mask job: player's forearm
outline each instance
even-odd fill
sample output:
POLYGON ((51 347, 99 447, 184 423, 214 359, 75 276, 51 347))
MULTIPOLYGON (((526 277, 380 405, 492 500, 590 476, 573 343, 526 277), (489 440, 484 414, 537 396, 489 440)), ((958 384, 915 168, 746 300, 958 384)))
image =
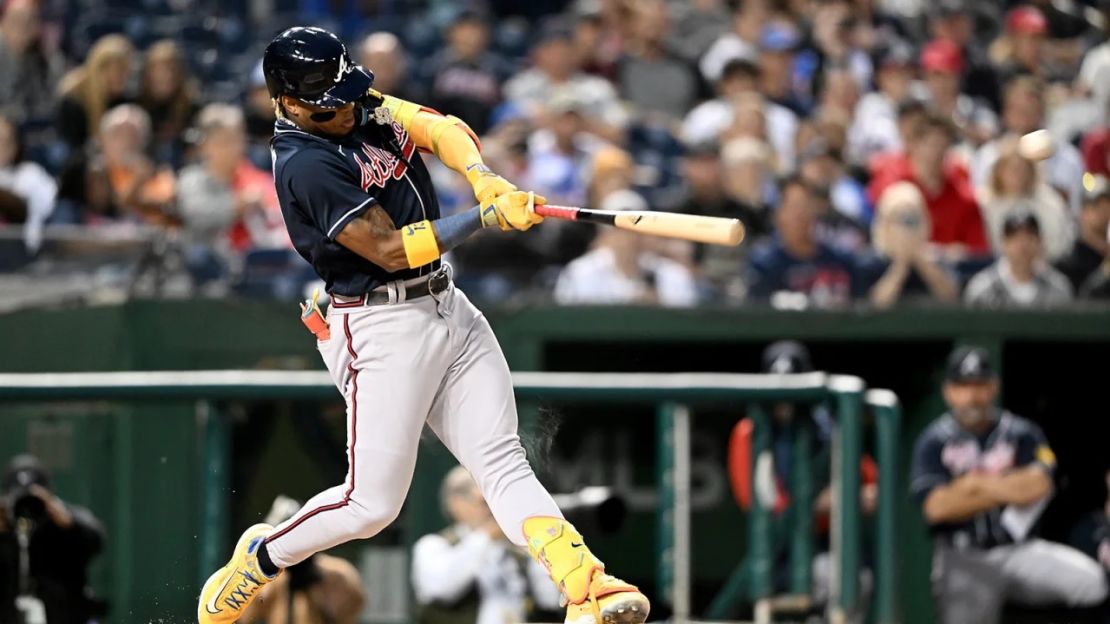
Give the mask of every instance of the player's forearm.
POLYGON ((953 484, 935 488, 926 499, 923 506, 923 514, 929 524, 942 524, 959 522, 967 520, 983 512, 998 506, 999 502, 984 491, 961 488, 953 484))
POLYGON ((1043 467, 1038 464, 1018 469, 991 479, 987 483, 986 488, 993 497, 1003 503, 1022 506, 1036 503, 1052 492, 1052 481, 1043 467))
POLYGON ((390 272, 427 265, 462 243, 483 226, 497 225, 497 219, 489 207, 483 212, 477 207, 458 214, 431 221, 422 221, 396 229, 392 222, 380 207, 375 206, 361 217, 350 222, 336 238, 340 244, 390 272))
POLYGON ((359 218, 353 220, 345 226, 336 237, 336 242, 387 271, 394 272, 410 267, 401 230, 396 229, 391 219, 380 206, 374 206, 359 218))

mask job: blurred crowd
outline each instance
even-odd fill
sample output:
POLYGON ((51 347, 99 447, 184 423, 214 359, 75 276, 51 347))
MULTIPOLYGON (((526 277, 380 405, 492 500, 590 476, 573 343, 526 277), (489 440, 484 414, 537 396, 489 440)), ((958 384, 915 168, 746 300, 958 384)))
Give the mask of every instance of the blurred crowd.
MULTIPOLYGON (((970 0, 545 0, 541 2, 337 0, 3 0, 0 16, 0 223, 19 234, 0 251, 0 271, 26 270, 75 245, 50 246, 51 231, 76 228, 99 240, 136 227, 157 234, 143 265, 157 267, 159 284, 183 276, 190 294, 297 295, 314 280, 309 268, 291 251, 272 184, 268 144, 274 115, 258 62, 266 42, 285 25, 316 24, 342 32, 357 60, 376 74, 376 88, 462 118, 482 137, 483 154, 493 170, 555 203, 613 210, 650 209, 739 218, 748 234, 739 248, 696 245, 551 220, 529 233, 482 232, 450 256, 459 283, 480 300, 545 299, 571 304, 632 303, 672 305, 769 303, 780 308, 957 304, 991 307, 1060 306, 1110 296, 1110 1, 981 3, 970 0)), ((432 169, 445 215, 474 202, 466 181, 441 166, 432 169)))

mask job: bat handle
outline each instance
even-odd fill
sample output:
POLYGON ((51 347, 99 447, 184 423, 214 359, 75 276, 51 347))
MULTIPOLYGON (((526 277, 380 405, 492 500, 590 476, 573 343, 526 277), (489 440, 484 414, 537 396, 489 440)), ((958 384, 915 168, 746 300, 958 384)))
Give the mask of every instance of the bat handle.
POLYGON ((577 220, 579 212, 579 208, 551 205, 536 205, 534 208, 535 213, 541 216, 570 220, 577 220))

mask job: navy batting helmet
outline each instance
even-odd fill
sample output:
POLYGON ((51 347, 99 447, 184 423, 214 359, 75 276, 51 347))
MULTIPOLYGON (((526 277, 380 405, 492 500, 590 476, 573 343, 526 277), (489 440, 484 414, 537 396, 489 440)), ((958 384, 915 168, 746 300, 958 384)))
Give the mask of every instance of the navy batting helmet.
POLYGON ((374 79, 373 73, 352 61, 344 44, 336 35, 323 29, 312 27, 294 27, 281 32, 266 48, 263 59, 263 71, 270 96, 276 99, 284 94, 311 105, 326 108, 336 108, 358 100, 365 96, 374 79))

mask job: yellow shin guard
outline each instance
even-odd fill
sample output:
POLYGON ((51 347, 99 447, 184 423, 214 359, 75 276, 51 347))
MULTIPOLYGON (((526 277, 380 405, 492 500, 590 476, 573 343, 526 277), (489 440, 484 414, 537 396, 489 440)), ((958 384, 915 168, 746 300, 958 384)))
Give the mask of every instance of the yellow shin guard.
POLYGON ((523 528, 530 555, 545 566, 553 580, 571 604, 580 604, 588 599, 591 581, 595 572, 604 571, 604 564, 585 546, 581 534, 567 521, 553 517, 531 517, 524 521, 523 528))

